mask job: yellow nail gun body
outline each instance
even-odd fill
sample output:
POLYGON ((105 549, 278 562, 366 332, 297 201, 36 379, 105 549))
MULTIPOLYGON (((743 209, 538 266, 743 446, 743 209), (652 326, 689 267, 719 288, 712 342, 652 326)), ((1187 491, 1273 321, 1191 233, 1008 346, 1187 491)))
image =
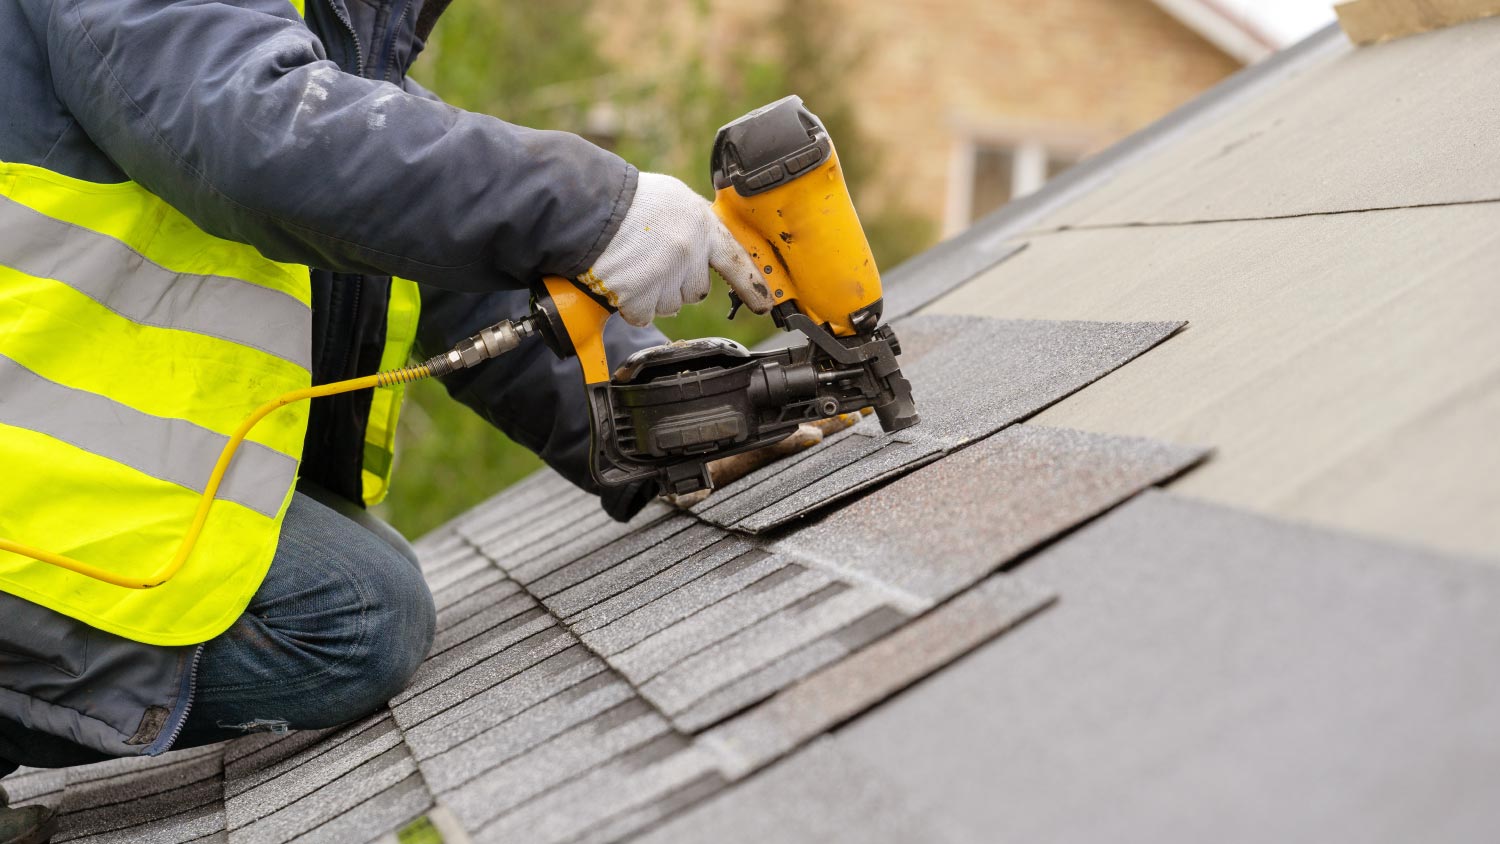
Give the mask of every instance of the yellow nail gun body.
POLYGON ((832 142, 821 122, 793 95, 752 112, 720 129, 712 153, 716 213, 756 263, 774 304, 771 314, 779 327, 805 333, 807 345, 756 353, 722 337, 684 341, 637 352, 611 375, 601 334, 611 311, 572 283, 556 276, 547 278, 534 296, 532 321, 555 353, 580 356, 589 398, 593 436, 592 471, 597 481, 610 487, 650 479, 665 493, 684 493, 710 486, 706 465, 711 460, 775 443, 804 423, 872 406, 884 430, 893 431, 918 423, 909 385, 898 367, 899 344, 890 326, 881 325, 882 290, 879 272, 851 200, 832 142))

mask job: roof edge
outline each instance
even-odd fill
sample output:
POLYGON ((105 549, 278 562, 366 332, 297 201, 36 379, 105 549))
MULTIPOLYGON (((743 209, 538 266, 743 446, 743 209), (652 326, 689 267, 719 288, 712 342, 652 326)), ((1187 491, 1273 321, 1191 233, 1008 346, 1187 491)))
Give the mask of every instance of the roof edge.
POLYGON ((1253 64, 1275 53, 1280 45, 1274 38, 1250 21, 1214 0, 1151 0, 1155 5, 1225 53, 1246 65, 1253 64))

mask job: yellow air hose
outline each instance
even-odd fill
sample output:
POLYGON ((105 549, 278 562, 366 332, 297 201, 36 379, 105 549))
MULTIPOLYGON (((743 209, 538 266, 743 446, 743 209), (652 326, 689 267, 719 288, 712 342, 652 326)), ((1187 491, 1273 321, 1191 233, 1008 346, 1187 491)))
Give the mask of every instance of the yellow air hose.
POLYGON ((192 553, 205 524, 219 487, 240 445, 252 429, 269 414, 294 402, 370 388, 389 386, 447 374, 513 350, 525 339, 536 333, 536 324, 531 316, 513 321, 501 321, 460 343, 447 353, 430 358, 424 363, 347 380, 290 391, 258 407, 243 420, 224 445, 201 496, 191 524, 175 554, 162 568, 145 578, 122 576, 67 556, 36 548, 0 537, 0 550, 54 565, 97 580, 128 589, 148 589, 161 585, 177 574, 192 553))
POLYGON ((202 494, 190 525, 173 557, 160 569, 144 579, 122 576, 70 557, 0 538, 0 549, 64 568, 97 580, 130 589, 146 589, 161 585, 177 574, 193 551, 205 524, 218 489, 239 447, 250 432, 260 421, 273 412, 295 402, 363 389, 409 382, 431 377, 431 362, 353 379, 290 391, 258 407, 242 421, 223 447, 202 494))

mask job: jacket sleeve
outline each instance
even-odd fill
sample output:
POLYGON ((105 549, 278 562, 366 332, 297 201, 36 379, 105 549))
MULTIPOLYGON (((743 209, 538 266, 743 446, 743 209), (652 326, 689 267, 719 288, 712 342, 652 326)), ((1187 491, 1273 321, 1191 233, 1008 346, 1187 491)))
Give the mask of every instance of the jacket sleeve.
POLYGON ((571 134, 527 129, 340 71, 285 0, 240 0, 234 3, 149 0, 58 0, 52 3, 46 36, 54 87, 75 120, 124 172, 216 236, 251 244, 270 258, 344 272, 397 275, 449 289, 479 291, 518 287, 540 272, 574 276, 590 267, 617 228, 633 196, 637 172, 623 160, 571 134))
MULTIPOLYGON (((577 359, 560 360, 542 343, 533 339, 512 352, 442 378, 449 393, 524 447, 528 448, 580 488, 600 494, 605 511, 618 520, 626 521, 649 502, 653 490, 643 483, 601 490, 589 472, 590 425, 581 369, 577 359)), ((461 293, 423 286, 417 346, 421 357, 443 352, 457 342, 502 319, 524 316, 528 310, 529 293, 517 289, 480 294, 461 293)), ((617 365, 635 351, 667 342, 655 327, 638 328, 616 318, 606 324, 605 339, 608 361, 617 365)))

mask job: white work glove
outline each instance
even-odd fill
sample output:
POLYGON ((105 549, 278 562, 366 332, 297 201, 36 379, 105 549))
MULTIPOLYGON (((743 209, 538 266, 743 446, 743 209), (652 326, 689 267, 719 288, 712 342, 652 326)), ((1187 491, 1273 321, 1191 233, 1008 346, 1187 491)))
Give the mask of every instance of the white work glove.
POLYGON ((664 174, 640 173, 635 196, 618 230, 591 269, 577 278, 580 283, 612 305, 628 323, 647 326, 656 315, 675 315, 684 304, 699 302, 708 296, 711 288, 710 266, 721 274, 747 307, 764 315, 772 306, 772 297, 754 263, 713 212, 710 203, 678 179, 664 174))

